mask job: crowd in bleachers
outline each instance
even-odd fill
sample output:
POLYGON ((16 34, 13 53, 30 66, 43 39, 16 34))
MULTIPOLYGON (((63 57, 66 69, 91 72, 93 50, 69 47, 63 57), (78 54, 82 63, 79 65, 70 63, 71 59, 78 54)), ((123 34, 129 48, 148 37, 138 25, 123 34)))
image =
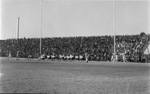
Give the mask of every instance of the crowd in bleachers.
MULTIPOLYGON (((111 61, 113 53, 114 42, 113 41, 114 37, 112 36, 90 36, 88 37, 62 37, 46 38, 42 38, 42 47, 41 51, 43 55, 44 53, 48 58, 55 59, 53 58, 62 59, 75 59, 79 60, 80 59, 84 59, 85 55, 85 53, 87 53, 91 56, 89 56, 89 60, 106 61, 111 61)), ((19 51, 19 57, 23 57, 25 58, 29 57, 38 58, 40 55, 40 39, 38 38, 20 38, 17 40, 18 39, 14 39, 0 40, 0 56, 4 56, 7 57, 11 52, 11 56, 14 57, 16 57, 17 52, 19 51)), ((138 56, 138 59, 141 53, 142 49, 142 48, 146 42, 147 43, 150 39, 150 35, 142 35, 142 33, 139 35, 117 35, 116 38, 116 54, 119 55, 122 53, 123 53, 127 56, 126 57, 138 56)), ((130 59, 131 58, 127 59, 130 60, 130 59)))

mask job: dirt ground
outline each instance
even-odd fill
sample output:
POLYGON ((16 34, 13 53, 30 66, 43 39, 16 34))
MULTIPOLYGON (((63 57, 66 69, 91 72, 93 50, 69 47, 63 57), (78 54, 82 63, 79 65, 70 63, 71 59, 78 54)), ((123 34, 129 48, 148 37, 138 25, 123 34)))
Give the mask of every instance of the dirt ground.
POLYGON ((150 88, 149 90, 150 82, 150 75, 149 77, 150 69, 150 65, 147 63, 132 63, 110 62, 97 62, 91 61, 87 63, 83 61, 46 61, 28 60, 2 59, 1 58, 0 67, 0 93, 39 93, 60 94, 150 94, 150 88))

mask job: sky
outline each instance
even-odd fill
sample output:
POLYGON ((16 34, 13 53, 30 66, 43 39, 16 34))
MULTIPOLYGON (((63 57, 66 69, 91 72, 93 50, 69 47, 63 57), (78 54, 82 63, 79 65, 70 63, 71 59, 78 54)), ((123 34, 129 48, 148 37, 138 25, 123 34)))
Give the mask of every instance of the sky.
POLYGON ((0 35, 0 39, 3 39, 16 38, 17 33, 17 17, 21 18, 20 19, 19 28, 19 37, 22 38, 26 37, 27 38, 38 38, 42 36, 43 37, 60 37, 81 36, 92 36, 113 35, 113 34, 120 35, 124 35, 139 34, 142 32, 149 33, 150 35, 150 30, 149 25, 150 21, 149 17, 150 11, 150 4, 149 0, 114 0, 114 8, 113 7, 113 0, 1 0, 0 12, 1 14, 0 28, 1 30, 0 35))

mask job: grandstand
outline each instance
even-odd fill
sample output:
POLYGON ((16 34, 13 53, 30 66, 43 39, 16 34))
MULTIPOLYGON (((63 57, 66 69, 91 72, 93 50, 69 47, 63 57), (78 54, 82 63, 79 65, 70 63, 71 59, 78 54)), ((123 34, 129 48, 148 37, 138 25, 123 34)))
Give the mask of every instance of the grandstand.
MULTIPOLYGON (((111 59, 113 55, 113 37, 111 36, 91 36, 85 37, 81 36, 83 37, 62 37, 46 38, 42 38, 42 54, 48 55, 50 60, 53 57, 55 57, 55 59, 75 59, 80 60, 80 58, 78 57, 83 57, 81 60, 84 60, 85 58, 84 54, 87 53, 90 55, 89 58, 89 60, 96 61, 111 61, 111 59), (73 58, 68 58, 71 56, 73 58)), ((144 55, 149 47, 150 41, 150 35, 147 34, 146 36, 136 35, 117 35, 116 38, 116 50, 117 60, 119 61, 138 62, 147 62, 149 58, 147 57, 149 56, 144 55), (124 61, 123 58, 126 58, 124 61)), ((12 57, 16 57, 17 51, 19 51, 19 57, 24 58, 30 57, 37 58, 38 58, 40 54, 39 43, 40 43, 39 38, 19 38, 19 42, 18 44, 17 39, 13 39, 1 40, 0 43, 0 56, 3 57, 8 57, 11 52, 11 54, 12 57)))

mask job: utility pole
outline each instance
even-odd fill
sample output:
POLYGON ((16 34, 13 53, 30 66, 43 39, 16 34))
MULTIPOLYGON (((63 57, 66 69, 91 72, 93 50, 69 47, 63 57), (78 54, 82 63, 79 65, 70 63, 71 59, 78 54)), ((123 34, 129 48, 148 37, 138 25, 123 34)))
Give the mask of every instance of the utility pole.
POLYGON ((18 16, 17 21, 17 47, 16 45, 17 49, 17 53, 16 56, 18 59, 19 55, 19 51, 20 49, 19 42, 19 26, 20 18, 18 16))
POLYGON ((18 16, 17 21, 17 42, 19 38, 19 24, 20 18, 18 16))
POLYGON ((113 27, 114 39, 114 63, 116 60, 116 43, 115 38, 116 40, 115 33, 115 6, 114 2, 115 4, 114 0, 113 1, 113 27))
POLYGON ((41 26, 40 39, 40 56, 42 53, 42 0, 40 1, 41 11, 41 26))

